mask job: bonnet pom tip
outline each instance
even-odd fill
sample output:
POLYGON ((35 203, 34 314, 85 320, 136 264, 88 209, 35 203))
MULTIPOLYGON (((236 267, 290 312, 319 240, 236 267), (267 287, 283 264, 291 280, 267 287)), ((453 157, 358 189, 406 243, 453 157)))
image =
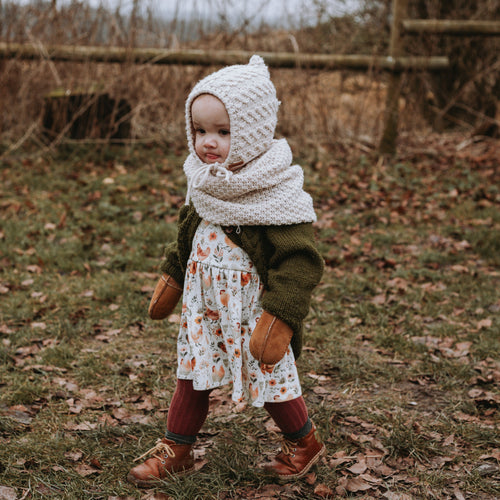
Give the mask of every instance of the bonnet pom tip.
POLYGON ((264 59, 261 56, 257 55, 252 55, 249 61, 249 64, 252 65, 265 65, 264 59))

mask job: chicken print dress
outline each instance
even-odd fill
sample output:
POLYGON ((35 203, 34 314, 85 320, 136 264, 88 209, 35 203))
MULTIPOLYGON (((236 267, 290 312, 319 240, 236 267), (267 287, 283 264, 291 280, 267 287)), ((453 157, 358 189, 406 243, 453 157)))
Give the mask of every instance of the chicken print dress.
POLYGON ((206 390, 232 383, 232 399, 236 402, 247 401, 257 407, 262 407, 265 402, 277 402, 298 398, 302 393, 293 353, 290 347, 283 359, 275 365, 272 371, 261 369, 259 362, 253 358, 249 350, 249 340, 262 311, 260 300, 263 289, 259 276, 246 252, 234 244, 219 226, 202 220, 193 239, 192 250, 187 266, 184 288, 180 329, 177 346, 178 352, 177 378, 193 380, 194 390, 206 390))

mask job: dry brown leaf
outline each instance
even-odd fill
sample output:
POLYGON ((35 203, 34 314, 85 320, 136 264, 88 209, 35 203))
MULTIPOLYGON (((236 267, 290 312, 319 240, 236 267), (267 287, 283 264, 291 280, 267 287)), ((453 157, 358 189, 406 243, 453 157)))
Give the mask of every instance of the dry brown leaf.
POLYGON ((155 399, 150 396, 145 396, 142 402, 138 403, 136 406, 137 409, 142 410, 151 411, 158 407, 160 402, 156 399, 155 399))
POLYGON ((175 313, 168 316, 168 322, 171 323, 176 324, 180 323, 181 318, 179 314, 175 313))
POLYGON ((375 296, 369 301, 372 303, 377 305, 381 305, 385 304, 386 300, 386 298, 385 294, 380 294, 375 296))
POLYGON ((83 477, 86 477, 93 474, 99 474, 100 472, 99 470, 87 464, 82 463, 84 464, 79 464, 75 469, 78 474, 83 477))
POLYGON ((409 285, 408 281, 402 278, 398 277, 397 277, 393 279, 386 282, 387 287, 391 289, 395 289, 399 291, 405 291, 408 289, 409 285))
POLYGON ((16 500, 17 498, 17 493, 15 489, 10 487, 4 486, 0 486, 0 500, 16 500))
POLYGON ((139 499, 142 500, 173 500, 172 497, 171 497, 164 493, 149 493, 139 499))
POLYGON ((322 375, 319 375, 314 372, 311 372, 307 373, 308 378, 309 377, 320 382, 324 382, 327 381, 331 379, 331 377, 322 375))
POLYGON ((74 431, 88 431, 96 429, 98 427, 98 423, 94 422, 85 421, 77 424, 75 423, 67 423, 64 427, 65 430, 74 431))
POLYGON ((362 474, 367 470, 367 466, 366 461, 362 459, 363 460, 361 460, 350 467, 346 469, 356 475, 362 474))
POLYGON ((334 454, 332 459, 329 460, 329 464, 331 468, 335 468, 344 463, 351 462, 357 458, 353 456, 348 456, 346 452, 344 451, 339 451, 334 454))
POLYGON ((44 330, 48 327, 47 326, 45 322, 32 322, 31 325, 32 328, 37 328, 43 330, 44 330))
POLYGON ((382 483, 382 479, 376 477, 368 473, 364 473, 359 476, 359 478, 372 484, 378 484, 382 483))
POLYGON ((454 491, 454 493, 456 500, 466 500, 464 495, 463 494, 458 488, 455 488, 454 491))
POLYGON ((313 471, 305 476, 305 480, 307 484, 312 485, 316 482, 317 477, 315 473, 313 471))
POLYGON ((100 462, 97 458, 92 458, 90 461, 90 465, 96 468, 97 469, 102 469, 102 466, 100 462))
POLYGON ((394 469, 385 464, 381 464, 381 465, 375 467, 371 469, 374 472, 383 476, 384 476, 388 477, 393 475, 395 471, 394 470, 394 469))
POLYGON ((360 477, 355 477, 357 478, 351 478, 347 479, 345 486, 346 490, 350 492, 353 492, 366 491, 372 488, 372 485, 364 479, 360 477))
POLYGON ((326 485, 321 483, 316 486, 314 490, 314 494, 322 498, 333 498, 334 496, 334 491, 326 485))
POLYGON ((130 418, 131 414, 124 408, 113 408, 112 412, 112 416, 116 419, 120 421, 123 420, 130 418))
POLYGON ((479 459, 483 460, 487 459, 492 458, 500 462, 500 449, 493 449, 492 451, 486 454, 481 455, 479 458, 479 459))
POLYGON ((492 321, 490 318, 486 318, 484 319, 479 321, 477 325, 478 330, 483 329, 490 328, 492 325, 492 321))
POLYGON ((76 400, 76 401, 72 398, 69 399, 65 401, 68 405, 68 411, 71 413, 76 414, 80 414, 84 407, 83 403, 79 400, 76 400))
POLYGON ((66 452, 64 455, 66 458, 74 462, 76 462, 80 460, 83 456, 83 452, 81 450, 77 449, 75 450, 66 452))
POLYGON ((397 493, 389 491, 386 491, 382 496, 388 500, 415 500, 411 496, 404 493, 397 493))

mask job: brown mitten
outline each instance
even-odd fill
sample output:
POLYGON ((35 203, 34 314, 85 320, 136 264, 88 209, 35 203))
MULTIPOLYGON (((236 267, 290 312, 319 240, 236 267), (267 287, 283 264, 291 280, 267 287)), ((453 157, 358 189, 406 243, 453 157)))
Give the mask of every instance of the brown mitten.
POLYGON ((158 320, 163 319, 170 315, 175 308, 181 296, 183 291, 179 284, 169 275, 164 274, 160 277, 153 294, 148 310, 149 316, 153 319, 158 320))
POLYGON ((283 358, 286 352, 293 334, 292 329, 284 322, 268 312, 263 311, 261 317, 256 326, 251 336, 249 346, 252 356, 262 364, 267 365, 274 365, 283 358))

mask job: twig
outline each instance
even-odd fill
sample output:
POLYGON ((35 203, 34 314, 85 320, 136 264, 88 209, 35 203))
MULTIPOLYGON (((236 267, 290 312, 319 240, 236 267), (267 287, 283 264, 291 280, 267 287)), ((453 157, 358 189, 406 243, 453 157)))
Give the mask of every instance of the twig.
POLYGON ((38 127, 38 123, 32 123, 32 124, 22 137, 14 144, 9 147, 6 152, 3 153, 0 157, 0 159, 2 159, 18 149, 23 145, 26 140, 30 137, 34 130, 38 127))

